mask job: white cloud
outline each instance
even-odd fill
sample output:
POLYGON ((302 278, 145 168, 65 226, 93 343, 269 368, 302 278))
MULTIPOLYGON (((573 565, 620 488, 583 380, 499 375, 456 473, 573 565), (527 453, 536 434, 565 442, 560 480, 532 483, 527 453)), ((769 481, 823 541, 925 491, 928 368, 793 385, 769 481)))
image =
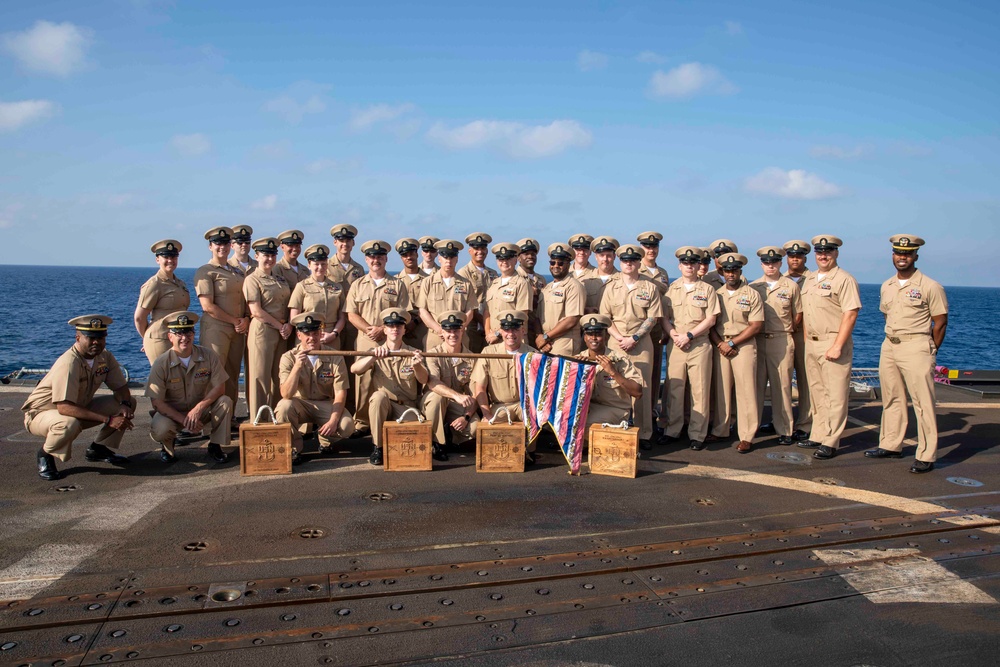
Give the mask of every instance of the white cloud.
POLYGON ((825 181, 817 175, 801 170, 786 170, 776 167, 769 167, 746 180, 744 186, 747 192, 770 195, 787 199, 814 200, 836 197, 843 193, 839 186, 825 181))
POLYGON ((574 147, 588 147, 593 139, 591 133, 578 122, 571 120, 557 120, 547 125, 530 126, 515 122, 490 120, 479 120, 451 129, 438 122, 425 134, 431 142, 451 150, 466 150, 482 148, 490 148, 511 157, 531 159, 552 156, 574 147))
POLYGON ((171 139, 171 144, 175 151, 181 155, 189 157, 199 156, 208 152, 211 148, 211 143, 206 135, 199 133, 184 135, 174 135, 171 139))
POLYGON ((606 54, 594 51, 587 50, 583 50, 578 53, 577 64, 579 69, 584 72, 598 70, 606 68, 608 64, 609 58, 606 54))
POLYGON ((354 158, 339 160, 325 158, 321 158, 306 164, 304 169, 311 174, 316 174, 324 172, 345 173, 355 172, 361 169, 362 163, 361 159, 354 158))
POLYGON ((53 114, 58 107, 48 100, 24 100, 15 102, 0 102, 0 132, 14 131, 25 125, 45 118, 53 114))
POLYGON ((271 194, 250 203, 250 208, 256 210, 273 210, 277 204, 278 198, 276 194, 271 194))
POLYGON ((735 36, 736 35, 741 35, 744 31, 742 26, 739 22, 733 21, 725 21, 725 24, 724 24, 727 34, 735 36))
POLYGON ((860 145, 850 148, 828 145, 817 145, 810 149, 810 155, 817 158, 828 158, 848 160, 861 158, 871 154, 872 150, 869 146, 860 145))
POLYGON ((64 77, 86 66, 86 52, 93 41, 92 31, 67 22, 57 24, 40 20, 32 27, 22 32, 4 33, 2 40, 3 49, 15 57, 26 70, 64 77))
POLYGON ((320 113, 326 110, 326 103, 323 98, 323 94, 331 87, 308 82, 298 82, 290 87, 286 93, 266 101, 262 106, 262 111, 275 114, 290 124, 298 124, 306 115, 320 113))
POLYGON ((657 98, 672 98, 679 99, 688 98, 701 94, 730 95, 739 90, 721 74, 715 67, 695 62, 683 64, 666 72, 659 70, 653 74, 648 87, 648 95, 657 98))
POLYGON ((667 58, 655 52, 648 50, 640 52, 636 57, 636 60, 641 63, 656 64, 662 64, 666 62, 667 58))
POLYGON ((351 131, 364 131, 379 123, 394 120, 417 109, 412 103, 404 103, 399 105, 377 104, 361 109, 357 109, 352 112, 349 124, 351 131))

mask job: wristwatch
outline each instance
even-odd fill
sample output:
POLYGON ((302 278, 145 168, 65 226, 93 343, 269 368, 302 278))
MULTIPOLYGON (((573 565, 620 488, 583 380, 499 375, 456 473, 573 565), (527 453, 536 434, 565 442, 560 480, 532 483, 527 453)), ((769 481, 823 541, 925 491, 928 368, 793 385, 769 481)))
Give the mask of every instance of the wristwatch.
POLYGON ((689 331, 686 334, 686 335, 689 340, 693 340, 694 338, 693 334, 689 331))
POLYGON ((550 338, 548 334, 546 333, 542 333, 542 337, 544 341, 549 342, 550 342, 550 338))
POLYGON ((736 346, 732 339, 725 341, 728 343, 729 347, 735 349, 736 346))
POLYGON ((640 340, 640 336, 634 334, 632 337, 633 341, 637 342, 640 340))

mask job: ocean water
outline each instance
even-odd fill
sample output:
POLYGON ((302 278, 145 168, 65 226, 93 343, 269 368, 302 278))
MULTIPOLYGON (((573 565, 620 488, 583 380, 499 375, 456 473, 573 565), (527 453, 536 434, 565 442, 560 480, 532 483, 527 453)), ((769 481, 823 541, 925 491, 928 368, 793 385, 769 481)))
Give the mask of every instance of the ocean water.
MULTIPOLYGON (((116 320, 109 330, 107 346, 134 379, 146 378, 150 367, 141 349, 142 342, 131 321, 141 285, 155 272, 155 268, 128 268, 0 266, 0 281, 7 296, 0 301, 0 320, 8 323, 0 340, 0 376, 21 368, 46 368, 73 343, 73 330, 65 322, 78 315, 100 312, 116 320)), ((1000 348, 995 343, 1000 337, 990 323, 1000 323, 1000 288, 946 287, 950 310, 947 336, 937 362, 952 369, 1000 369, 1000 348)), ((861 285, 862 309, 855 331, 854 367, 877 368, 879 351, 883 337, 883 318, 878 309, 878 285, 861 285)), ((176 273, 192 290, 191 310, 200 313, 200 307, 193 293, 194 268, 179 268, 176 273)))

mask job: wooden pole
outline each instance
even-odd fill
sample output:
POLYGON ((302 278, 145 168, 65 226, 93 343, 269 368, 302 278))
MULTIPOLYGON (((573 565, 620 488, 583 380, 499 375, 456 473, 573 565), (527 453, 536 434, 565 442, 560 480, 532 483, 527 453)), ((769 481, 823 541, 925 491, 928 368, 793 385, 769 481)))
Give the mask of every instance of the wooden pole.
MULTIPOLYGON (((458 353, 438 352, 420 352, 424 358, 444 358, 512 360, 513 354, 481 353, 462 352, 458 353)), ((311 355, 322 356, 365 357, 374 356, 372 350, 359 351, 353 350, 335 350, 323 349, 310 352, 311 355)), ((580 359, 558 355, 546 355, 595 366, 597 362, 584 359, 580 359)), ((405 357, 412 356, 413 352, 409 350, 390 351, 389 356, 398 357, 405 357)))

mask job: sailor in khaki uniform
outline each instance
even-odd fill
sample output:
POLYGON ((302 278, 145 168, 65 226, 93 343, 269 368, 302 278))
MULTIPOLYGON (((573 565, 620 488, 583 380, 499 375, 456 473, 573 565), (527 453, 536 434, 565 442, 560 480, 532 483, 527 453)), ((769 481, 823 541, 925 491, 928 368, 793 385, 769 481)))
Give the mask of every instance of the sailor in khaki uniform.
POLYGON ((228 376, 226 383, 226 394, 235 405, 238 399, 240 368, 244 358, 246 346, 246 335, 250 326, 250 318, 243 292, 244 274, 238 269, 229 264, 228 257, 232 243, 232 230, 227 227, 216 227, 205 233, 212 256, 211 260, 196 271, 194 278, 195 291, 203 312, 200 322, 199 345, 211 349, 221 360, 228 376))
POLYGON ((282 257, 272 271, 284 278, 291 290, 297 283, 305 279, 309 274, 308 268, 297 260, 301 253, 304 234, 299 230, 292 229, 281 232, 277 237, 282 251, 282 257))
MULTIPOLYGON (((498 415, 501 407, 505 409, 514 422, 523 421, 517 375, 513 354, 537 351, 524 342, 525 328, 528 318, 526 312, 509 310, 498 313, 496 317, 502 332, 503 341, 483 348, 482 354, 510 354, 512 359, 493 359, 481 358, 477 360, 473 369, 472 380, 473 394, 478 404, 484 419, 488 421, 498 415)), ((530 465, 535 462, 534 454, 535 442, 527 444, 526 463, 530 465)))
POLYGON ((441 239, 431 236, 423 236, 418 239, 421 256, 419 267, 420 271, 425 275, 429 275, 438 270, 439 267, 436 261, 437 257, 437 249, 434 245, 441 239))
POLYGON ((534 292, 532 310, 537 304, 537 300, 541 290, 546 285, 546 280, 540 275, 535 272, 535 267, 537 263, 537 256, 540 248, 540 244, 536 239, 528 238, 522 238, 516 244, 519 250, 518 259, 517 273, 528 280, 532 285, 534 292))
POLYGON ((147 383, 145 395, 150 398, 155 413, 150 426, 150 437, 161 445, 160 460, 168 464, 175 460, 174 441, 179 430, 201 434, 209 425, 211 430, 207 456, 218 463, 224 463, 229 459, 221 446, 229 444, 234 403, 225 393, 228 375, 219 356, 206 347, 194 344, 194 326, 199 318, 195 313, 186 310, 170 314, 165 320, 172 347, 154 362, 147 383))
POLYGON ((706 247, 701 247, 702 257, 697 269, 696 275, 700 279, 704 279, 710 271, 710 267, 713 263, 713 253, 706 247))
POLYGON ((706 442, 720 441, 730 436, 734 389, 736 399, 737 429, 739 440, 737 451, 741 453, 749 452, 759 424, 759 398, 756 387, 757 361, 756 335, 762 330, 765 317, 760 294, 747 283, 742 274, 742 267, 746 265, 747 257, 737 253, 726 253, 718 259, 726 283, 717 292, 720 309, 714 328, 709 331, 710 339, 715 346, 713 357, 713 373, 716 396, 713 429, 706 442))
MULTIPOLYGON (((796 415, 792 437, 796 442, 808 439, 812 427, 811 404, 805 360, 805 341, 803 327, 798 325, 793 336, 795 346, 794 363, 794 373, 798 398, 796 415)), ((783 245, 786 255, 787 271, 785 275, 799 286, 800 292, 804 282, 813 273, 806 267, 806 260, 812 246, 805 240, 790 240, 783 245)))
MULTIPOLYGON (((498 276, 498 272, 484 264, 487 256, 487 249, 493 238, 485 232, 474 232, 465 238, 465 244, 469 247, 470 262, 456 272, 472 285, 479 306, 485 304, 486 293, 493 280, 498 276)), ((466 335, 468 336, 470 349, 474 352, 480 352, 485 344, 485 322, 482 315, 482 308, 478 308, 474 315, 474 319, 467 328, 466 335)))
POLYGON ((316 427, 320 454, 332 451, 331 439, 350 437, 354 431, 354 420, 345 407, 348 390, 348 373, 343 357, 313 354, 316 350, 335 349, 321 343, 326 324, 321 312, 307 311, 292 318, 291 322, 296 330, 297 346, 283 355, 280 360, 279 373, 281 399, 275 409, 276 421, 291 424, 293 437, 293 462, 301 462, 302 434, 299 429, 302 424, 311 424, 316 427))
POLYGON ((131 395, 124 375, 113 354, 105 349, 107 327, 113 320, 109 316, 93 314, 73 318, 68 323, 76 328, 75 344, 63 353, 33 390, 20 409, 24 412, 24 427, 31 434, 45 438, 43 446, 37 452, 38 474, 45 481, 59 480, 63 475, 56 468, 55 457, 64 462, 71 458, 71 445, 82 430, 99 426, 103 427, 84 455, 87 461, 103 461, 117 465, 127 464, 128 459, 115 453, 125 431, 131 429, 136 401, 131 395), (102 383, 113 391, 113 396, 94 397, 102 383))
POLYGON ((641 399, 643 391, 641 374, 626 354, 607 348, 611 320, 608 316, 600 314, 588 314, 581 321, 585 350, 579 354, 577 358, 597 362, 599 369, 595 377, 587 417, 586 426, 605 423, 617 425, 628 421, 633 402, 641 399))
MULTIPOLYGON (((795 282, 781 273, 781 266, 785 251, 777 246, 764 246, 757 251, 764 275, 750 284, 757 290, 763 305, 765 322, 763 330, 757 335, 757 395, 759 403, 758 419, 763 411, 763 398, 766 387, 770 383, 773 428, 778 436, 778 444, 793 445, 792 392, 792 374, 795 354, 794 331, 801 329, 802 313, 800 290, 795 282)), ((763 424, 759 430, 764 431, 763 424)))
POLYGON ((548 248, 550 270, 553 280, 543 288, 536 310, 540 331, 535 340, 536 346, 542 352, 565 356, 575 354, 583 348, 579 336, 579 322, 584 313, 586 301, 586 292, 582 284, 570 274, 570 263, 572 259, 572 250, 566 243, 553 243, 548 248))
POLYGON ((861 306, 858 284, 854 277, 839 267, 837 261, 842 240, 831 235, 818 235, 811 240, 816 258, 817 270, 803 282, 802 295, 807 374, 811 396, 813 425, 809 440, 797 443, 799 447, 815 448, 814 457, 822 460, 834 457, 847 421, 853 351, 852 334, 861 306))
POLYGON ((621 273, 607 283, 599 309, 600 314, 608 315, 612 321, 609 331, 611 338, 610 347, 625 353, 642 374, 643 386, 643 397, 637 401, 634 420, 639 429, 640 448, 650 449, 653 432, 651 384, 653 345, 649 333, 663 315, 661 296, 657 284, 641 275, 638 270, 644 252, 638 245, 627 244, 618 248, 617 253, 621 266, 621 273))
POLYGON ((595 238, 588 234, 577 234, 572 237, 567 242, 572 249, 574 254, 571 267, 572 275, 582 284, 585 279, 590 277, 597 269, 590 263, 591 252, 591 245, 595 238))
MULTIPOLYGON (((426 349, 427 328, 419 316, 419 306, 422 281, 430 274, 423 272, 420 268, 418 256, 419 241, 412 238, 403 238, 396 242, 395 248, 401 259, 404 268, 397 276, 407 288, 409 294, 411 319, 407 325, 404 340, 406 344, 421 350, 426 349)), ((437 253, 435 248, 435 258, 437 253)))
POLYGON ((279 391, 278 372, 280 357, 285 350, 284 341, 290 337, 293 329, 288 322, 288 302, 292 291, 285 280, 273 270, 277 260, 278 240, 272 236, 256 240, 253 247, 259 262, 258 268, 244 279, 243 293, 252 317, 247 339, 248 343, 246 392, 249 414, 253 419, 262 405, 272 405, 278 398, 279 391))
MULTIPOLYGON (((358 332, 355 349, 363 351, 377 348, 385 342, 386 335, 380 313, 389 308, 399 308, 409 311, 411 307, 408 290, 401 280, 386 273, 385 267, 390 246, 388 242, 381 240, 370 240, 363 244, 361 249, 369 270, 367 274, 351 284, 345 307, 349 320, 358 332)), ((356 376, 355 393, 355 421, 358 429, 366 429, 369 424, 368 415, 371 374, 356 376)))
POLYGON ((179 254, 182 249, 181 243, 172 239, 165 239, 152 244, 151 249, 160 268, 158 272, 141 286, 137 307, 134 313, 134 324, 143 341, 143 349, 150 364, 161 354, 171 348, 161 319, 172 312, 189 308, 190 304, 190 295, 185 282, 175 275, 179 254))
POLYGON ((334 256, 330 259, 331 264, 329 274, 331 280, 343 283, 345 291, 349 289, 351 284, 366 274, 367 270, 365 266, 359 263, 350 256, 355 244, 355 240, 358 230, 353 225, 345 224, 332 226, 330 234, 333 238, 335 250, 334 256))
MULTIPOLYGON (((431 422, 434 433, 433 455, 436 460, 447 461, 448 457, 445 447, 447 441, 446 424, 451 433, 452 441, 457 444, 474 439, 477 422, 477 404, 472 395, 471 382, 474 359, 449 357, 430 357, 426 360, 429 377, 421 402, 421 409, 426 418, 431 422)), ((465 325, 465 314, 459 311, 447 311, 438 316, 444 339, 442 344, 429 350, 434 353, 470 353, 468 347, 463 345, 465 325)))
POLYGON ((704 253, 699 247, 683 246, 676 251, 681 278, 672 283, 666 293, 667 335, 674 346, 668 357, 667 382, 662 393, 667 419, 666 427, 659 443, 666 444, 677 440, 684 425, 684 411, 685 389, 690 384, 691 408, 688 432, 691 449, 700 450, 704 448, 709 425, 708 419, 712 370, 712 348, 708 334, 720 312, 716 290, 696 276, 704 253))
MULTIPOLYGON (((660 246, 663 236, 659 232, 647 231, 637 235, 637 240, 645 253, 640 268, 640 274, 651 280, 657 284, 661 295, 661 306, 665 312, 665 293, 669 285, 669 275, 665 268, 658 266, 657 261, 660 246)), ((664 346, 663 342, 665 334, 663 324, 665 319, 661 318, 650 332, 650 336, 654 346, 651 378, 653 383, 650 389, 654 410, 658 404, 661 393, 661 380, 663 368, 664 346)))
POLYGON ((329 264, 330 250, 326 245, 314 244, 306 249, 305 254, 308 264, 310 275, 297 283, 293 288, 289 302, 289 317, 291 321, 304 312, 318 312, 324 325, 320 337, 320 344, 331 349, 342 349, 341 335, 347 324, 347 316, 343 307, 347 294, 344 283, 332 280, 329 276, 329 264))
POLYGON ((738 247, 733 241, 726 239, 718 239, 709 246, 709 250, 714 260, 715 270, 709 271, 706 275, 702 277, 702 280, 717 289, 721 288, 725 284, 725 280, 721 273, 721 268, 719 259, 723 254, 738 253, 738 247))
POLYGON ((585 313, 598 313, 605 288, 608 282, 618 273, 614 266, 615 254, 620 244, 615 238, 607 236, 599 236, 592 241, 591 247, 592 253, 596 256, 597 266, 588 277, 581 280, 586 293, 585 313))
POLYGON ((480 302, 473 285, 467 280, 455 271, 459 252, 463 247, 461 242, 451 239, 442 239, 436 243, 441 268, 422 282, 419 305, 421 318, 428 329, 426 344, 428 348, 436 347, 442 343, 441 328, 436 318, 443 312, 457 310, 466 313, 467 323, 471 323, 475 313, 479 311, 480 302))
POLYGON ((257 261, 250 256, 253 230, 249 225, 240 225, 232 228, 232 248, 233 254, 228 260, 228 264, 239 272, 244 277, 255 269, 258 265, 257 261))
MULTIPOLYGON (((370 375, 372 390, 368 405, 374 449, 368 461, 373 465, 382 465, 382 426, 387 420, 401 418, 406 408, 417 408, 421 384, 428 383, 428 372, 421 352, 403 343, 404 329, 410 314, 404 306, 383 309, 377 321, 381 322, 385 332, 385 343, 373 349, 373 356, 358 358, 351 367, 351 372, 358 375, 370 375), (391 352, 412 352, 407 356, 391 356, 391 352)), ((417 418, 411 415, 406 415, 406 421, 417 418)))
POLYGON ((883 408, 878 448, 864 452, 868 458, 900 458, 907 425, 906 395, 910 394, 917 422, 918 447, 911 472, 920 474, 932 470, 936 459, 938 435, 934 408, 935 394, 934 371, 937 353, 945 337, 948 315, 948 303, 943 287, 915 267, 919 248, 926 243, 922 238, 909 234, 898 234, 890 237, 896 275, 884 282, 880 292, 880 309, 885 317, 885 338, 882 343, 879 366, 879 374, 883 408))
POLYGON ((485 324, 485 343, 491 345, 502 340, 499 326, 491 320, 491 315, 507 310, 520 310, 526 312, 531 310, 534 299, 534 288, 530 280, 518 271, 519 246, 512 243, 501 243, 493 245, 492 250, 499 270, 499 275, 492 282, 487 290, 482 311, 485 324))

